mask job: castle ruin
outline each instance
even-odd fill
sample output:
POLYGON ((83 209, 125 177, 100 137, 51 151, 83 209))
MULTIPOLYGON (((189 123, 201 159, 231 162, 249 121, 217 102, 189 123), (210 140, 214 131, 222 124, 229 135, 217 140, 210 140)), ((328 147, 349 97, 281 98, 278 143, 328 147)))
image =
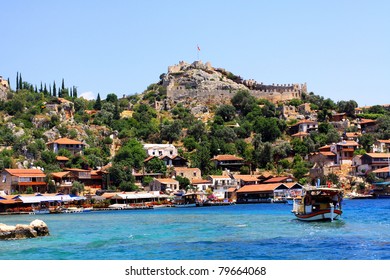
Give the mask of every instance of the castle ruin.
POLYGON ((266 85, 259 83, 252 79, 244 80, 240 76, 236 76, 222 68, 213 68, 210 62, 204 63, 197 61, 190 64, 180 60, 179 64, 168 67, 168 72, 162 76, 161 84, 166 87, 168 102, 189 104, 220 104, 229 103, 232 97, 240 90, 247 90, 255 97, 269 100, 271 102, 276 103, 286 101, 293 99, 301 99, 302 93, 307 91, 306 83, 302 84, 278 84, 266 85))

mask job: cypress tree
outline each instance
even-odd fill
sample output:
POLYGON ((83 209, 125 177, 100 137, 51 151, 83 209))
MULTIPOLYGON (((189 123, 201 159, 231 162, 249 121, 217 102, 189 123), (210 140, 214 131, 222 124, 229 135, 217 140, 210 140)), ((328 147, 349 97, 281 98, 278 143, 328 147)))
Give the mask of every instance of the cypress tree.
POLYGON ((40 87, 39 93, 40 91, 40 93, 43 92, 43 87, 42 82, 41 80, 40 87))
POLYGON ((101 101, 100 94, 98 93, 96 101, 93 107, 95 110, 101 110, 101 101))
POLYGON ((73 86, 73 97, 75 98, 79 97, 77 95, 77 87, 75 86, 73 86))
POLYGON ((113 116, 113 119, 118 120, 120 119, 120 115, 118 103, 120 102, 116 101, 115 104, 113 116))
POLYGON ((23 89, 23 83, 21 73, 19 75, 19 89, 23 89))
POLYGON ((10 90, 11 88, 11 86, 9 78, 7 80, 9 88, 10 90))
POLYGON ((49 85, 49 95, 52 96, 52 88, 50 84, 49 85))
POLYGON ((16 82, 16 91, 18 91, 19 87, 19 74, 17 71, 16 82))
POLYGON ((52 96, 56 97, 57 95, 57 93, 55 81, 53 83, 53 92, 52 96))
POLYGON ((62 83, 61 90, 64 91, 65 90, 64 79, 62 79, 62 83))
POLYGON ((47 95, 48 95, 47 87, 46 86, 46 82, 44 85, 44 94, 47 95))

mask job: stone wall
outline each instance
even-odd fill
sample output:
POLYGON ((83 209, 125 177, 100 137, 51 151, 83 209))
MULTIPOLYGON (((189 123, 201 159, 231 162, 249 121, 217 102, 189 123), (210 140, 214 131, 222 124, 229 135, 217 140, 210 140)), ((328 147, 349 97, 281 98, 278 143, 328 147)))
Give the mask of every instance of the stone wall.
MULTIPOLYGON (((237 90, 216 90, 210 91, 194 89, 186 89, 182 88, 170 89, 167 90, 167 97, 169 101, 176 103, 183 102, 191 104, 209 104, 213 103, 220 104, 226 104, 230 103, 231 98, 237 93, 237 90)), ((302 90, 296 91, 292 90, 282 91, 273 91, 249 90, 250 93, 255 97, 259 99, 266 99, 273 103, 276 103, 282 101, 287 101, 296 98, 301 100, 302 90)))
POLYGON ((258 83, 252 79, 245 80, 222 68, 213 68, 209 62, 204 64, 202 61, 196 61, 191 64, 180 60, 179 64, 168 67, 168 72, 161 77, 161 83, 167 90, 168 103, 173 103, 184 102, 188 104, 198 104, 203 105, 212 103, 217 104, 230 103, 231 98, 236 94, 238 90, 248 90, 254 97, 259 98, 266 99, 274 103, 295 99, 301 99, 302 93, 307 91, 306 84, 276 84, 266 85, 262 83, 258 83))

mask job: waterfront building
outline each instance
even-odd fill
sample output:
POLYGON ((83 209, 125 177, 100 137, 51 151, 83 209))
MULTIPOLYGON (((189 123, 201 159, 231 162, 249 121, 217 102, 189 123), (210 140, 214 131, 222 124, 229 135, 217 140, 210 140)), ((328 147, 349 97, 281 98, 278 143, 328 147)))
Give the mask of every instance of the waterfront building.
POLYGON ((88 187, 98 189, 106 189, 107 184, 105 176, 107 172, 100 169, 100 170, 79 169, 77 168, 65 168, 64 171, 69 171, 71 175, 74 180, 84 184, 85 187, 88 187))
POLYGON ((209 175, 206 179, 212 182, 212 187, 214 195, 219 198, 224 199, 222 198, 227 198, 228 189, 231 188, 236 188, 237 184, 236 181, 229 176, 227 175, 209 175))
POLYGON ((361 158, 362 165, 358 168, 361 170, 363 169, 367 172, 368 171, 372 171, 386 167, 388 167, 390 163, 389 161, 390 155, 389 153, 365 153, 361 158))
POLYGON ((245 175, 233 174, 232 173, 231 178, 234 179, 237 185, 237 188, 240 188, 246 185, 249 185, 258 184, 262 181, 259 178, 259 176, 253 175, 245 175))
POLYGON ((179 183, 177 180, 169 178, 160 179, 156 179, 156 177, 151 183, 149 187, 150 191, 172 192, 180 190, 179 189, 179 183))
POLYGON ((194 179, 200 179, 202 178, 201 174, 201 170, 198 168, 179 167, 174 167, 173 170, 170 175, 175 177, 179 176, 182 177, 187 178, 191 181, 194 179))
POLYGON ((205 192, 208 189, 212 189, 213 185, 212 181, 204 179, 198 178, 193 178, 191 181, 191 186, 196 188, 198 190, 196 191, 201 191, 205 192))
POLYGON ((27 188, 31 187, 34 192, 47 192, 47 184, 45 181, 46 174, 42 170, 38 169, 4 169, 1 173, 0 191, 2 190, 9 194, 16 192, 19 193, 26 193, 27 188))
POLYGON ((271 202, 274 198, 276 193, 277 197, 281 196, 285 196, 289 189, 289 187, 282 183, 265 184, 247 185, 237 191, 237 203, 267 203, 271 202))

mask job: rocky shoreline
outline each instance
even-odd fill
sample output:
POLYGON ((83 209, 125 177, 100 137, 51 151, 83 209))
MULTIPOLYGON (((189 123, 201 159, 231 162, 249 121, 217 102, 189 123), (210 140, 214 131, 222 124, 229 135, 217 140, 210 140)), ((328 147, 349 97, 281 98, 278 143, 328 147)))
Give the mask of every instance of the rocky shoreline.
POLYGON ((17 224, 16 226, 12 226, 0 223, 0 240, 19 239, 34 238, 42 236, 46 236, 50 235, 48 227, 45 222, 37 219, 33 221, 28 225, 24 224, 17 224))

